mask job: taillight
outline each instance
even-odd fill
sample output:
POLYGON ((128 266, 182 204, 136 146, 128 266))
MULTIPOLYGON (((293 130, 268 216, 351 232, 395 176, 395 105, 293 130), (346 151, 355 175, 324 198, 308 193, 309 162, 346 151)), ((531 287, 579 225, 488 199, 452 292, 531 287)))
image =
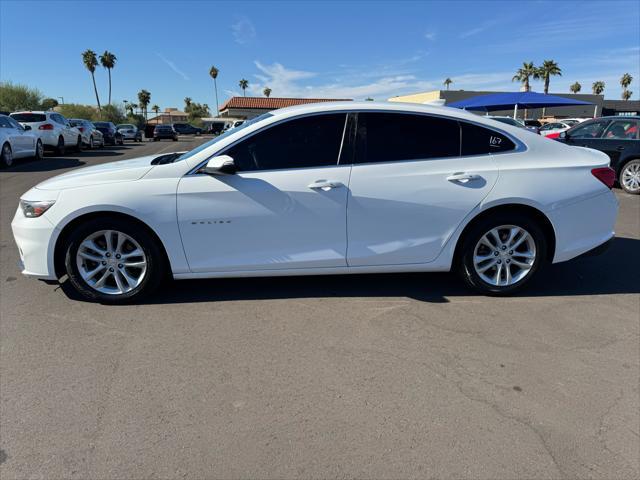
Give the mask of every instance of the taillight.
POLYGON ((84 132, 84 127, 77 127, 80 132, 84 132))
POLYGON ((616 178, 615 172, 612 168, 608 167, 603 167, 599 168, 591 169, 591 173, 599 180, 609 188, 611 189, 615 182, 615 176, 616 178))
POLYGON ((53 130, 54 128, 55 127, 51 124, 47 123, 48 124, 43 124, 38 127, 40 131, 41 130, 53 130))

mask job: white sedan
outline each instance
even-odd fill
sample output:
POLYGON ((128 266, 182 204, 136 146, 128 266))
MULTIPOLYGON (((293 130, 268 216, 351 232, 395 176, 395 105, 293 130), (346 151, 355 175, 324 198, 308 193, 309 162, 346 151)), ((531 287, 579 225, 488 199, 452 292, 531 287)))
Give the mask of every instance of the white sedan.
POLYGON ((554 122, 548 123, 539 128, 539 134, 546 137, 552 135, 554 138, 562 132, 567 130, 579 122, 565 121, 559 122, 554 122))
POLYGON ((29 157, 33 157, 37 160, 41 160, 44 154, 43 145, 40 139, 31 131, 30 127, 24 127, 12 118, 5 115, 0 115, 0 166, 7 167, 11 167, 16 159, 29 157))
POLYGON ((536 134, 447 107, 392 103, 342 102, 313 104, 271 111, 185 154, 153 156, 79 169, 43 182, 23 195, 12 224, 25 274, 53 281, 65 276, 85 298, 107 303, 125 302, 152 291, 167 274, 175 279, 396 272, 458 271, 470 287, 487 294, 506 294, 516 291, 534 277, 545 263, 561 263, 604 245, 613 237, 618 204, 610 189, 615 178, 607 156, 600 152, 547 141, 536 134))

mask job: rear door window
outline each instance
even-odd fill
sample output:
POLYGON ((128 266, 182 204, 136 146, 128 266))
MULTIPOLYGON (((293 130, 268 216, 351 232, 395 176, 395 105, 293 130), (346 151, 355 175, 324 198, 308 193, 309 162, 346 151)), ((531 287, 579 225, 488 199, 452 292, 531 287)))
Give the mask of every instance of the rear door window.
POLYGON ((460 155, 460 128, 456 120, 426 115, 400 113, 358 112, 357 125, 356 152, 354 163, 367 163, 401 161, 418 160, 434 158, 456 157, 460 155))
POLYGON ((502 133, 478 125, 465 122, 460 122, 461 128, 461 153, 463 156, 472 155, 479 155, 491 153, 507 152, 515 149, 516 145, 509 137, 502 133))
POLYGON ((612 139, 633 140, 638 137, 638 122, 631 120, 616 120, 609 125, 603 135, 602 139, 612 139))

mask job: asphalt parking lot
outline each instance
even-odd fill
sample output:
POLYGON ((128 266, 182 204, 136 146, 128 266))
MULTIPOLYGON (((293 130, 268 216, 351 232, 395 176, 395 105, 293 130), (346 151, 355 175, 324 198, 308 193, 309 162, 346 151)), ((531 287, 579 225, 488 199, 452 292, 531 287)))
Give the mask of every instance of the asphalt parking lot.
POLYGON ((452 274, 420 274, 185 281, 172 283, 142 305, 112 307, 78 301, 67 288, 21 277, 16 265, 18 257, 9 226, 21 194, 40 181, 73 168, 156 153, 189 150, 208 138, 181 137, 179 142, 149 142, 28 161, 0 171, 0 477, 5 478, 123 479, 128 478, 459 478, 472 479, 555 478, 639 479, 640 475, 640 199, 615 190, 621 204, 616 240, 605 254, 549 267, 524 294, 511 298, 486 298, 468 292, 452 274))

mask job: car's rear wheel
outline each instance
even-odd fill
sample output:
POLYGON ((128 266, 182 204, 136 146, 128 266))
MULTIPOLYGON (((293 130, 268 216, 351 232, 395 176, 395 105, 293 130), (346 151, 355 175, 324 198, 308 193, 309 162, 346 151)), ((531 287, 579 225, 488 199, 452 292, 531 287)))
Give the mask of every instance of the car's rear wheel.
POLYGON ((92 134, 89 139, 88 148, 90 149, 94 149, 95 147, 94 142, 94 138, 92 134))
POLYGON ((56 148, 56 153, 59 155, 64 155, 66 151, 66 149, 64 139, 61 135, 58 139, 57 145, 56 148))
POLYGON ((463 238, 458 261, 458 271, 469 286, 483 293, 491 295, 506 295, 521 289, 536 273, 546 258, 547 243, 544 233, 538 224, 528 216, 521 214, 502 213, 484 219, 473 225, 463 238))
POLYGON ((35 153, 34 156, 35 160, 39 161, 43 159, 44 157, 44 148, 41 140, 38 139, 36 143, 35 153))
POLYGON ((79 152, 80 151, 82 150, 82 140, 81 136, 78 136, 77 138, 76 147, 75 145, 75 150, 79 152))
POLYGON ((636 160, 632 160, 624 165, 620 172, 619 179, 619 184, 627 193, 634 194, 640 194, 640 159, 636 160))
POLYGON ((106 303, 124 303, 148 294, 158 287, 164 277, 165 266, 164 258, 157 241, 146 229, 132 221, 119 218, 93 219, 82 224, 73 231, 68 238, 66 247, 65 266, 71 284, 81 295, 90 300, 106 303))
POLYGON ((10 143, 5 143, 2 147, 0 154, 1 159, 1 163, 3 167, 11 167, 13 164, 13 159, 12 150, 9 144, 10 143))

